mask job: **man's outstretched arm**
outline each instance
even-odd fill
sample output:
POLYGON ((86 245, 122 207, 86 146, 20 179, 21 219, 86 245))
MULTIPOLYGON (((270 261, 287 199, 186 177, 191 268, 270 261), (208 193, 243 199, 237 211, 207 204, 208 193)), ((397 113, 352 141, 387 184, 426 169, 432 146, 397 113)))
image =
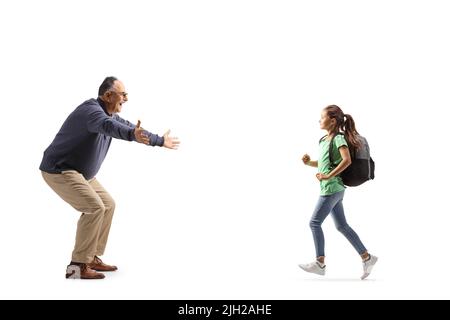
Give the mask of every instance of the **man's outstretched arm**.
POLYGON ((108 136, 119 139, 130 141, 137 141, 135 135, 135 130, 131 127, 124 124, 111 117, 107 116, 101 108, 90 110, 87 115, 87 128, 89 132, 97 133, 101 133, 108 136))
MULTIPOLYGON (((171 149, 177 149, 180 143, 179 139, 176 137, 171 137, 169 129, 162 137, 156 134, 154 134, 140 127, 140 120, 138 120, 138 125, 135 125, 129 121, 122 118, 116 114, 114 117, 119 122, 131 128, 136 128, 137 127, 141 130, 135 131, 135 135, 141 135, 143 132, 148 138, 150 143, 141 142, 153 146, 158 146, 165 147, 171 149)), ((136 136, 136 141, 140 142, 137 137, 136 136)))

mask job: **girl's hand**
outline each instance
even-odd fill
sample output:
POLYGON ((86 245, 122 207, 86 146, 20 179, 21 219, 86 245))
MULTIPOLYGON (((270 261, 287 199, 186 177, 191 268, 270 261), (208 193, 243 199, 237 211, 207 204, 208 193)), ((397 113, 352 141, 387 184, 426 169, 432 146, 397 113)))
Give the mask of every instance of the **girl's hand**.
POLYGON ((311 160, 309 155, 307 154, 305 154, 302 158, 303 163, 306 165, 308 165, 310 160, 311 160))
POLYGON ((316 176, 316 177, 319 181, 326 180, 330 178, 329 175, 326 175, 321 173, 317 173, 316 176))

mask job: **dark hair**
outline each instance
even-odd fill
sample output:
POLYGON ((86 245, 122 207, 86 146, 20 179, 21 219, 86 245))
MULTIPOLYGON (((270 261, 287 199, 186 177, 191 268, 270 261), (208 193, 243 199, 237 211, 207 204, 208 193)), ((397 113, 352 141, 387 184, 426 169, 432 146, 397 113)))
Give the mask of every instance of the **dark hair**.
POLYGON ((118 80, 116 77, 110 76, 111 77, 106 77, 102 83, 99 88, 98 95, 99 97, 103 95, 109 90, 113 87, 115 81, 118 80))
POLYGON ((357 137, 359 134, 356 128, 355 123, 352 117, 348 114, 344 114, 342 110, 336 105, 328 105, 325 109, 329 118, 336 120, 336 126, 331 130, 334 135, 342 131, 347 142, 352 148, 357 149, 362 145, 357 137))

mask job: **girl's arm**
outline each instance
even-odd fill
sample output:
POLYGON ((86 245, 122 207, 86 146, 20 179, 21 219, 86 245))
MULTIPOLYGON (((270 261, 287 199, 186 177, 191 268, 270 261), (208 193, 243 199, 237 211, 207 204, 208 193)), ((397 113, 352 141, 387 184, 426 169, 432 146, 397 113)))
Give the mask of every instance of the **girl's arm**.
POLYGON ((317 169, 318 165, 318 161, 312 161, 310 160, 306 165, 313 167, 316 167, 317 169))
POLYGON ((318 161, 311 161, 310 156, 307 154, 305 154, 302 158, 303 163, 306 165, 313 167, 318 167, 318 161))
POLYGON ((351 163, 351 158, 348 147, 346 146, 341 146, 339 149, 340 154, 342 158, 342 161, 338 164, 336 168, 333 169, 328 175, 318 174, 317 173, 317 178, 320 180, 325 179, 329 179, 334 177, 338 175, 348 167, 351 163))

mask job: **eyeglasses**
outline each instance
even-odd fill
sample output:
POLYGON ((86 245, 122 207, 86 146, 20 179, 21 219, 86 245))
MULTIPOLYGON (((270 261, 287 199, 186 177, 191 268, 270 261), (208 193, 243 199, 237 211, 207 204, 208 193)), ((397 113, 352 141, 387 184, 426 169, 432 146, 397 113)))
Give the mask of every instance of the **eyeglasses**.
POLYGON ((114 91, 110 91, 108 92, 113 92, 117 94, 122 96, 123 98, 127 98, 128 94, 127 92, 120 92, 114 91))

